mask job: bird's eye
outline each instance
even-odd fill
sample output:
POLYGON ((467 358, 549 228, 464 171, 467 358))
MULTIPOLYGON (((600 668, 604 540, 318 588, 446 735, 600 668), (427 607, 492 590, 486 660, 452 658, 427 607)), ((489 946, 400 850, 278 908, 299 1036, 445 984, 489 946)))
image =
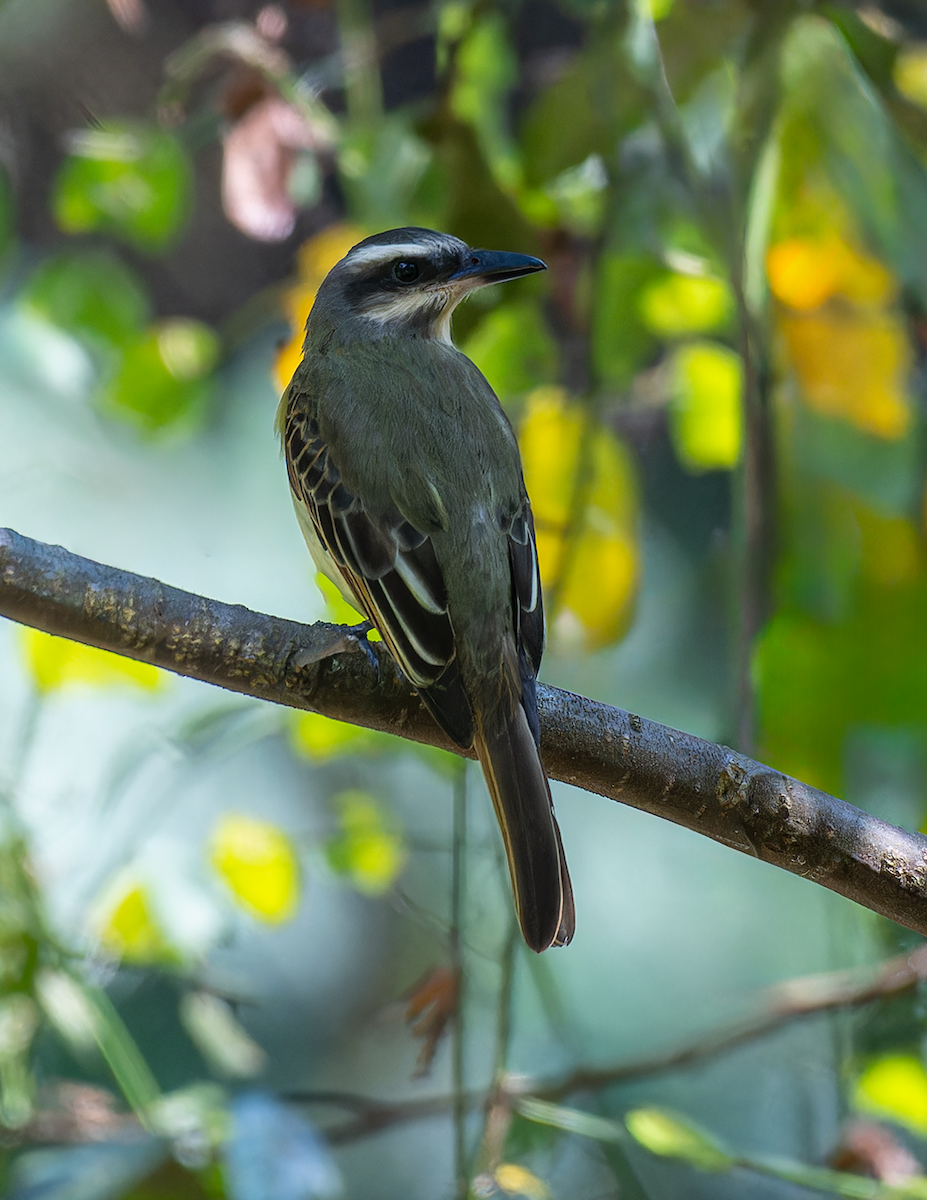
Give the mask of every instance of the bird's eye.
POLYGON ((413 282, 419 277, 420 271, 419 267, 415 262, 400 260, 392 267, 392 277, 401 283, 406 284, 413 282))

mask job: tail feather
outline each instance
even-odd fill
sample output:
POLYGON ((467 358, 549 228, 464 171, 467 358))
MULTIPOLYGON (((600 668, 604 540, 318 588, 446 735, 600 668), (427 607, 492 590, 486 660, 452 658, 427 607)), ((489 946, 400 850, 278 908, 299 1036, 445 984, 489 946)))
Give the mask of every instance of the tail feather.
POLYGON ((575 923, 572 890, 558 827, 555 819, 548 781, 523 706, 516 700, 509 711, 478 716, 475 746, 489 788, 505 844, 518 917, 526 943, 538 953, 553 945, 565 945, 572 939, 575 923))

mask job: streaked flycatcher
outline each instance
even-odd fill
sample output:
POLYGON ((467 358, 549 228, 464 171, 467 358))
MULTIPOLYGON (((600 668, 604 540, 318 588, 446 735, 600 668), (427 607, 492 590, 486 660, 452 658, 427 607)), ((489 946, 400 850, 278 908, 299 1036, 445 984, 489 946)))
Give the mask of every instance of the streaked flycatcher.
POLYGON ((307 323, 303 358, 277 412, 297 517, 317 566, 374 625, 403 672, 443 729, 462 748, 476 747, 503 835, 519 920, 527 944, 536 951, 569 942, 575 929, 572 891, 545 770, 540 759, 536 680, 544 644, 544 618, 532 514, 513 431, 487 379, 451 342, 450 321, 457 303, 477 288, 545 269, 544 262, 525 255, 472 249, 455 237, 410 226, 363 239, 332 269, 320 287, 307 323))

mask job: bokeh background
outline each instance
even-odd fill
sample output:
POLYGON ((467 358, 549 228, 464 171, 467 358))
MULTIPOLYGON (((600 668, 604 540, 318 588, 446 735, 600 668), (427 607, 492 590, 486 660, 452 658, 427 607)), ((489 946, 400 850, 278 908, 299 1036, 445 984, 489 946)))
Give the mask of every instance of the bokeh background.
MULTIPOLYGON (((927 576, 923 363, 927 329, 927 18, 921 4, 722 0, 290 0, 3 0, 0 4, 0 524, 192 591, 297 620, 355 619, 315 581, 293 514, 272 423, 318 282, 357 239, 400 224, 447 229, 475 245, 542 255, 547 274, 475 295, 455 316, 455 339, 491 379, 519 433, 536 519, 550 629, 543 679, 743 750, 904 826, 919 828, 927 810, 927 576)), ((817 887, 654 818, 558 784, 553 790, 576 889, 578 932, 571 947, 535 958, 518 941, 500 843, 479 772, 457 760, 311 715, 295 714, 0 621, 0 1189, 18 1200, 521 1196, 534 1200, 927 1195, 927 1015, 915 972, 892 994, 865 991, 874 965, 916 949, 913 935, 817 887)))

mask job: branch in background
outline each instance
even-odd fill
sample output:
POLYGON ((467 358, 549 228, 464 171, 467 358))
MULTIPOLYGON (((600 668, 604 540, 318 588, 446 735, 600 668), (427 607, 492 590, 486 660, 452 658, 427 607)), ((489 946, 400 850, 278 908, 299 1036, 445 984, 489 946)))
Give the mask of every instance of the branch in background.
MULTIPOLYGON (((355 1141, 397 1125, 447 1114, 460 1104, 471 1111, 481 1107, 509 1120, 519 1100, 528 1097, 553 1101, 689 1066, 773 1031, 792 1019, 899 997, 927 979, 927 946, 922 946, 909 955, 898 956, 875 968, 834 972, 788 980, 767 990, 760 1015, 665 1053, 603 1068, 580 1068, 557 1080, 533 1080, 520 1076, 503 1076, 490 1092, 475 1089, 458 1095, 435 1095, 391 1103, 353 1093, 324 1090, 288 1093, 288 1101, 351 1114, 326 1126, 326 1139, 334 1145, 355 1141)), ((108 1141, 138 1127, 134 1115, 117 1112, 112 1094, 102 1089, 63 1080, 49 1089, 45 1104, 24 1128, 4 1134, 3 1145, 108 1141)))
MULTIPOLYGON (((730 750, 613 707, 554 688, 539 687, 543 759, 550 776, 657 815, 827 887, 927 936, 927 838, 888 824, 844 802, 730 750)), ((17 621, 254 697, 310 711, 460 753, 445 737, 381 647, 370 647, 377 661, 359 652, 348 630, 323 623, 305 626, 171 588, 159 582, 87 560, 7 530, 0 530, 0 614, 17 621)))
MULTIPOLYGON (((519 1100, 529 1097, 549 1101, 562 1101, 581 1092, 592 1093, 612 1086, 687 1067, 770 1033, 791 1020, 901 996, 927 979, 927 946, 922 946, 909 955, 898 956, 873 969, 839 971, 788 980, 767 990, 762 1011, 756 1016, 657 1055, 601 1068, 579 1068, 558 1079, 547 1081, 516 1076, 503 1076, 490 1092, 471 1091, 463 1097, 469 1108, 488 1107, 497 1121, 510 1120, 519 1100)), ((452 1096, 434 1096, 391 1104, 351 1093, 320 1091, 289 1094, 290 1101, 341 1110, 352 1115, 326 1128, 326 1136, 333 1145, 357 1140, 398 1124, 423 1119, 448 1112, 458 1100, 452 1096)))

